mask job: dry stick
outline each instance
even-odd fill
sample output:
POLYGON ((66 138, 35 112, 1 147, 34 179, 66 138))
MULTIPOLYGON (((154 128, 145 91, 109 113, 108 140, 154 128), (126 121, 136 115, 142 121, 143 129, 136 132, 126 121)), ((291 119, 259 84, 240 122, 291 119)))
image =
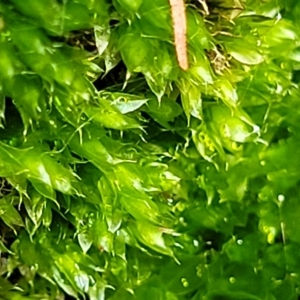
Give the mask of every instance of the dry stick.
POLYGON ((187 70, 188 68, 187 45, 186 36, 187 24, 185 10, 185 5, 183 0, 169 0, 170 6, 171 6, 171 10, 173 25, 173 29, 175 42, 175 46, 177 58, 179 65, 183 70, 187 70))

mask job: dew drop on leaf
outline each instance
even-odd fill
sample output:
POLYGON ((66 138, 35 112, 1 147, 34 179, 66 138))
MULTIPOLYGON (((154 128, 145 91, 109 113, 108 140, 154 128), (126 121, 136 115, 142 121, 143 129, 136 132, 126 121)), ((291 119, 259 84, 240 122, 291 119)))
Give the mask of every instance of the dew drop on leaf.
POLYGON ((186 278, 182 278, 181 281, 181 282, 184 287, 188 287, 189 285, 189 284, 186 278))

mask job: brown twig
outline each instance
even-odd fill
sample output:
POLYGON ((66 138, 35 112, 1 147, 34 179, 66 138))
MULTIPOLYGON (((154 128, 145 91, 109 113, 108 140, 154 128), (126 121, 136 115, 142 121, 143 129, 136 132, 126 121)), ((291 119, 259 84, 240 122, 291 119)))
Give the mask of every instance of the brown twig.
POLYGON ((187 70, 188 68, 187 44, 186 38, 187 24, 185 10, 185 5, 183 0, 169 0, 170 6, 171 6, 171 10, 173 25, 173 29, 175 42, 175 46, 177 58, 179 65, 183 70, 187 70))

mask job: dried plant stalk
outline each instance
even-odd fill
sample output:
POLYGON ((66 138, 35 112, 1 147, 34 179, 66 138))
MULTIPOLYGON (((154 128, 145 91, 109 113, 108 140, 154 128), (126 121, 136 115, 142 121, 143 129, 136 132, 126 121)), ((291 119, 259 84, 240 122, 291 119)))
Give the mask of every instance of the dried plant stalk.
POLYGON ((206 0, 198 0, 199 2, 202 6, 204 10, 205 15, 209 15, 209 10, 207 5, 206 0))
POLYGON ((170 6, 171 6, 171 10, 173 25, 173 29, 175 42, 175 46, 177 58, 179 65, 183 70, 187 70, 188 68, 187 44, 186 37, 187 24, 185 11, 185 7, 184 0, 169 0, 170 6))

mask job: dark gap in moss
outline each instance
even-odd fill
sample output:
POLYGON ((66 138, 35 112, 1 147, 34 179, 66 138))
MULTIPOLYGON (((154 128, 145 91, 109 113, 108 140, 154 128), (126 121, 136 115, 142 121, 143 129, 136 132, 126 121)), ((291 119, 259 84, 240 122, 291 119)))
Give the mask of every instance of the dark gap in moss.
POLYGON ((276 135, 275 134, 273 138, 270 143, 271 144, 275 144, 282 140, 286 140, 287 139, 291 136, 291 132, 287 129, 289 128, 283 127, 278 127, 276 135))
POLYGON ((75 30, 70 32, 66 35, 62 36, 54 36, 50 37, 53 42, 61 43, 63 44, 64 43, 72 47, 76 47, 84 50, 90 53, 96 54, 97 50, 94 33, 94 29, 92 28, 87 28, 89 29, 75 30))
POLYGON ((292 76, 292 82, 296 83, 297 85, 300 81, 300 70, 294 70, 292 76))
POLYGON ((210 229, 206 229, 202 234, 199 234, 202 236, 204 243, 204 250, 210 250, 212 249, 217 251, 221 251, 222 249, 223 244, 227 241, 227 237, 225 237, 225 235, 219 232, 214 231, 210 229))
POLYGON ((13 189, 12 185, 8 182, 6 178, 0 177, 0 197, 2 197, 7 195, 11 193, 13 189))
MULTIPOLYGON (((12 228, 8 227, 0 218, 0 238, 2 242, 5 246, 6 248, 10 249, 11 245, 12 245, 16 238, 16 236, 12 228)), ((1 253, 1 257, 5 257, 9 255, 6 253, 1 253)))
POLYGON ((258 215, 251 213, 248 214, 247 222, 245 226, 235 226, 233 231, 233 235, 241 239, 253 232, 257 232, 258 225, 259 221, 258 215))
POLYGON ((126 78, 126 70, 127 70, 125 65, 121 60, 121 62, 117 64, 117 66, 110 71, 104 76, 100 76, 98 79, 94 81, 94 85, 98 91, 105 90, 105 89, 114 91, 119 91, 121 90, 126 78))
POLYGON ((120 21, 116 19, 110 19, 109 21, 109 25, 111 29, 115 28, 116 27, 120 24, 120 21))
POLYGON ((20 272, 18 268, 15 268, 14 270, 9 277, 9 280, 11 284, 16 285, 23 279, 23 275, 20 272))
POLYGON ((12 99, 10 98, 6 98, 5 101, 5 117, 4 128, 0 128, 0 139, 5 142, 13 142, 12 139, 16 139, 16 136, 21 137, 23 136, 23 122, 21 116, 12 99))

